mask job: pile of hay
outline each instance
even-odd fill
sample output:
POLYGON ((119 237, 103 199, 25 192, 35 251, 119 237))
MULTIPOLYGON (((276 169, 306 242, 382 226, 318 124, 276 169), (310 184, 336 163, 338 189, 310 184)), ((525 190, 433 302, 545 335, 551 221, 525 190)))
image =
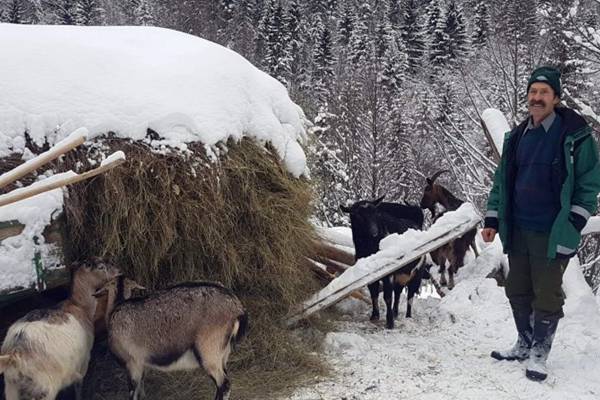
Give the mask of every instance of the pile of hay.
MULTIPOLYGON (((318 343, 302 341, 284 326, 284 317, 290 306, 303 300, 320 287, 303 260, 314 251, 315 233, 309 221, 311 213, 312 189, 308 180, 294 178, 286 171, 273 151, 249 139, 227 144, 218 161, 209 160, 202 145, 191 145, 190 152, 158 154, 147 145, 108 136, 94 144, 66 155, 66 168, 88 169, 89 158, 98 158, 99 152, 123 150, 127 157, 126 163, 112 171, 91 181, 71 187, 66 201, 67 259, 72 260, 93 255, 102 256, 119 265, 127 275, 148 288, 155 289, 186 280, 205 280, 218 281, 233 289, 247 308, 250 316, 250 336, 233 352, 229 365, 234 399, 269 398, 298 384, 300 379, 324 372, 315 352, 318 343)), ((150 374, 145 385, 149 398, 172 399, 204 398, 213 398, 214 387, 201 371, 181 374, 150 374)), ((116 364, 102 344, 96 350, 86 381, 87 398, 100 399, 125 398, 127 387, 124 370, 116 364)))

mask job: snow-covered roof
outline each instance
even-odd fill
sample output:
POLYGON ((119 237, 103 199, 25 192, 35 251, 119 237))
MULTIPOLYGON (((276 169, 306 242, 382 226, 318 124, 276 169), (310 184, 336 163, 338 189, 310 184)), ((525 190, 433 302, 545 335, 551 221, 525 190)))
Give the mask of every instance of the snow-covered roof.
POLYGON ((166 145, 186 149, 186 142, 199 141, 209 146, 232 138, 253 137, 262 142, 270 141, 283 159, 288 170, 297 177, 306 171, 306 158, 300 144, 305 138, 305 118, 301 109, 291 101, 284 86, 233 51, 201 38, 172 30, 150 27, 97 27, 22 25, 0 24, 0 152, 0 157, 24 150, 24 131, 40 144, 47 138, 51 145, 82 126, 89 129, 89 138, 112 131, 120 137, 144 141, 148 128, 157 132, 162 139, 150 143, 157 148, 166 145))

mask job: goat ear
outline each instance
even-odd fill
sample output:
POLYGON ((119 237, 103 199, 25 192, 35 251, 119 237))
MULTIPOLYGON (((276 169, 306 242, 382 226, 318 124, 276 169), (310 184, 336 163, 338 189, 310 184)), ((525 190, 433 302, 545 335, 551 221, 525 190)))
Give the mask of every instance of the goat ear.
POLYGON ((127 278, 125 278, 126 282, 126 285, 131 289, 146 290, 146 288, 135 281, 127 278))
POLYGON ((344 212, 347 213, 351 213, 351 209, 350 208, 343 205, 340 205, 340 209, 344 212))
POLYGON ((96 291, 93 295, 93 297, 97 298, 102 297, 107 293, 108 293, 108 290, 106 286, 104 286, 96 291))
POLYGON ((380 204, 378 203, 381 203, 385 197, 385 195, 384 195, 379 198, 373 201, 372 204, 376 206, 380 204))
POLYGON ((0 375, 10 366, 12 365, 13 361, 12 356, 10 355, 0 355, 0 375))

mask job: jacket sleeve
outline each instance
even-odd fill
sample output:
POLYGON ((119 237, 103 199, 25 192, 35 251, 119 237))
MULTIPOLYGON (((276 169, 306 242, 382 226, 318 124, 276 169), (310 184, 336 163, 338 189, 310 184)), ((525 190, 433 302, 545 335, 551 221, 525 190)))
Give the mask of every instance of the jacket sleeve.
POLYGON ((572 224, 580 231, 582 230, 590 216, 596 213, 597 205, 597 197, 600 190, 600 165, 598 157, 598 149, 596 141, 591 134, 578 145, 574 149, 573 159, 574 177, 574 185, 569 218, 572 224))
POLYGON ((498 231, 498 210, 500 198, 500 184, 501 180, 504 175, 503 166, 502 160, 495 171, 493 184, 488 199, 487 206, 487 210, 485 215, 484 224, 484 228, 492 228, 498 231))

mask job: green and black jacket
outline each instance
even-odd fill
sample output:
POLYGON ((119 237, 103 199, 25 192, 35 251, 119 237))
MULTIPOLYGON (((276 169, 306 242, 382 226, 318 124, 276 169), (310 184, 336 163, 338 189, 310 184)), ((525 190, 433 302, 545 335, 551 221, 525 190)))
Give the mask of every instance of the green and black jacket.
MULTIPOLYGON (((561 141, 563 151, 559 153, 552 167, 552 180, 553 192, 559 198, 561 207, 550 231, 547 256, 552 259, 558 257, 570 257, 575 254, 581 239, 581 232, 590 216, 596 212, 597 196, 600 191, 600 165, 597 144, 593 137, 591 128, 581 116, 571 109, 561 107, 554 110, 562 118, 561 141)), ((494 182, 488 199, 485 226, 497 229, 506 253, 511 249, 511 231, 510 227, 512 198, 517 170, 516 163, 516 150, 528 122, 527 119, 505 136, 502 157, 494 177, 494 182)))

